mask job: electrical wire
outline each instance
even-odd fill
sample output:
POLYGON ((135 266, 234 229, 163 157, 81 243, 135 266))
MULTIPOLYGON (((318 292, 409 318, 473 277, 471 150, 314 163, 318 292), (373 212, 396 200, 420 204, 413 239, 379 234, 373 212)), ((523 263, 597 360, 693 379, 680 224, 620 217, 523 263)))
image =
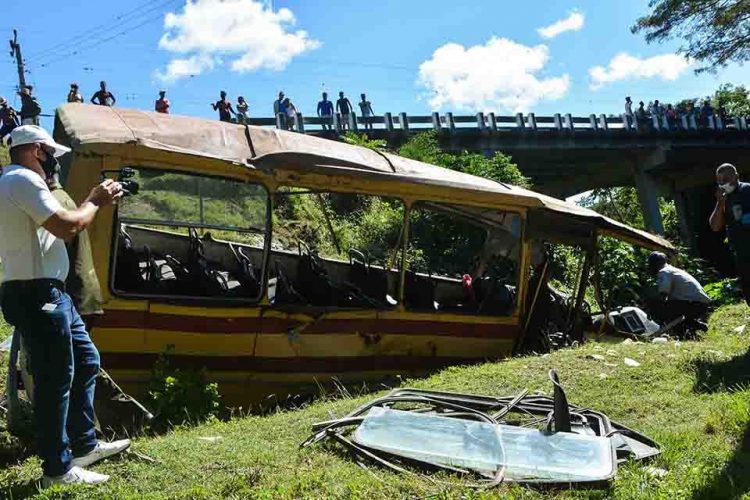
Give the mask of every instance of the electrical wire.
POLYGON ((92 37, 99 37, 111 30, 123 25, 139 19, 142 15, 147 14, 179 0, 167 0, 156 5, 152 5, 152 1, 146 2, 131 10, 111 18, 111 20, 79 33, 52 46, 33 52, 27 56, 30 59, 43 59, 55 54, 69 50, 74 44, 83 39, 88 39, 92 37), (148 6, 147 10, 141 10, 148 6))

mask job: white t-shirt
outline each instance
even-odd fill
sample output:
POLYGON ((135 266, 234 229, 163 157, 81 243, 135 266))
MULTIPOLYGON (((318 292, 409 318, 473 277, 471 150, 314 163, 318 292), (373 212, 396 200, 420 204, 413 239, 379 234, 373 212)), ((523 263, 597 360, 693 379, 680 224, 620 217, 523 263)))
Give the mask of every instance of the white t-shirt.
POLYGON ((699 282, 691 275, 685 271, 667 264, 658 272, 657 279, 659 293, 667 294, 669 300, 676 300, 705 303, 710 303, 710 299, 703 289, 699 282))
POLYGON ((18 165, 4 166, 0 181, 0 249, 0 256, 4 266, 3 281, 40 279, 44 278, 65 281, 69 270, 69 261, 64 241, 54 236, 40 225, 51 216, 63 208, 52 195, 44 180, 36 172, 18 165))

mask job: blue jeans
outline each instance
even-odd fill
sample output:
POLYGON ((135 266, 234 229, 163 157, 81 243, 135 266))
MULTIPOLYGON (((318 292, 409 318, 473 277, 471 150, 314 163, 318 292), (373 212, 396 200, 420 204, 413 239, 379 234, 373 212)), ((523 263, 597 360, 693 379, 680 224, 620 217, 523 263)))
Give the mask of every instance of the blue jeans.
POLYGON ((85 455, 96 446, 95 417, 93 403, 96 377, 100 366, 99 354, 69 296, 57 285, 35 280, 24 282, 8 282, 3 285, 2 308, 5 317, 21 334, 28 357, 34 382, 33 403, 39 454, 43 461, 43 473, 48 476, 58 476, 65 473, 71 468, 71 457, 85 455), (53 310, 41 309, 47 303, 55 306, 53 310))

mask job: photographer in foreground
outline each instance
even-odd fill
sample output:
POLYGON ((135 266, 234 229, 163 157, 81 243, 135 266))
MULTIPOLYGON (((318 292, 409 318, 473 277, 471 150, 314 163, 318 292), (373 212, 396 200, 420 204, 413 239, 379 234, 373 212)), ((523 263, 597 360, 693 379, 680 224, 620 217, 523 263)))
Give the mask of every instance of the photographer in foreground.
POLYGON ((2 311, 5 319, 19 331, 29 356, 34 381, 33 402, 39 455, 43 461, 42 487, 58 484, 106 482, 109 477, 83 468, 124 450, 130 445, 129 439, 107 444, 96 439, 93 401, 96 377, 99 369, 99 354, 88 335, 85 326, 66 291, 64 283, 69 272, 69 259, 64 242, 72 239, 92 223, 99 208, 111 204, 122 195, 121 185, 108 179, 94 188, 81 206, 73 210, 65 210, 50 192, 44 180, 58 169, 56 157, 70 151, 67 147, 57 144, 43 128, 31 125, 18 127, 11 133, 10 165, 5 168, 0 180, 0 256, 4 264, 2 291, 2 311))
POLYGON ((735 258, 735 267, 739 277, 745 301, 750 305, 750 184, 739 181, 738 172, 733 164, 725 163, 718 167, 716 174, 717 186, 716 195, 717 202, 709 221, 711 229, 716 232, 722 232, 726 229, 730 245, 735 258))

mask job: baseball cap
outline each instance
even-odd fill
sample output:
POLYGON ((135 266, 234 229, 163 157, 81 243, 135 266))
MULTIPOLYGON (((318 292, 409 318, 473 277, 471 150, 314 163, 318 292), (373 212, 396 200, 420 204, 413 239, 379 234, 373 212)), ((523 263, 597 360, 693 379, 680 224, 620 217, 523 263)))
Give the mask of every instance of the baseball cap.
POLYGON ((14 128, 10 135, 10 140, 11 148, 22 145, 39 143, 54 149, 54 156, 58 157, 72 150, 67 147, 56 143, 50 134, 46 130, 39 126, 33 125, 25 125, 14 128))

